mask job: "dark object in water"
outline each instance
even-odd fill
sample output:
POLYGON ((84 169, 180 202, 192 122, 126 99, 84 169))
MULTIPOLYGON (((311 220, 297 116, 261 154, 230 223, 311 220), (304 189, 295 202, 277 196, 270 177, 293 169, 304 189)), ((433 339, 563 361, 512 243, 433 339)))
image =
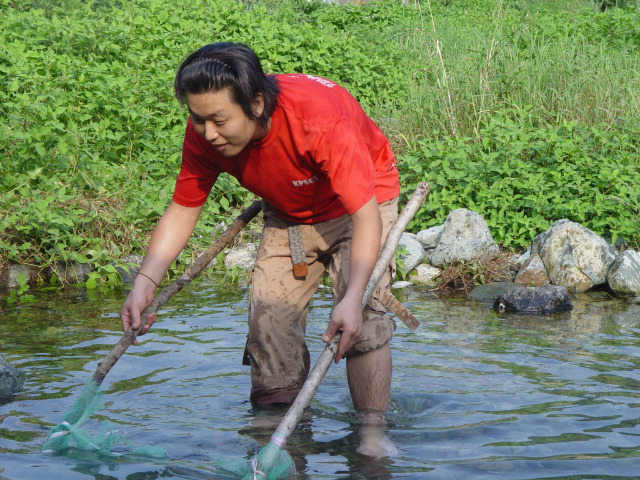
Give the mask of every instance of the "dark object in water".
POLYGON ((22 390, 24 379, 24 374, 8 363, 0 356, 0 398, 9 397, 22 390))
POLYGON ((547 285, 539 287, 518 287, 509 292, 499 296, 493 304, 493 309, 501 313, 506 312, 540 314, 552 314, 572 310, 573 306, 567 288, 560 286, 547 285))

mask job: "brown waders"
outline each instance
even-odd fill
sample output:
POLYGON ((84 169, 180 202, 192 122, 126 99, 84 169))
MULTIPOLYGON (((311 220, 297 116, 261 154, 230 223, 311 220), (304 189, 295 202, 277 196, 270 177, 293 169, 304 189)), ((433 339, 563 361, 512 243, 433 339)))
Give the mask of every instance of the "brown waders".
MULTIPOLYGON (((334 302, 339 302, 347 288, 353 222, 348 214, 319 224, 297 224, 282 220, 268 204, 264 209, 265 223, 253 273, 249 305, 249 331, 243 364, 251 364, 251 402, 255 405, 265 405, 277 403, 292 403, 307 377, 310 363, 309 353, 305 340, 306 315, 309 300, 318 287, 323 274, 327 268, 333 286, 334 302), (290 242, 290 227, 294 235, 290 242)), ((389 342, 395 329, 395 322, 385 314, 386 309, 374 293, 363 312, 363 334, 346 356, 355 355, 376 349, 389 342)), ((379 205, 383 224, 383 240, 397 216, 397 198, 379 205)), ((394 266, 390 266, 378 287, 383 291, 389 288, 394 266)))

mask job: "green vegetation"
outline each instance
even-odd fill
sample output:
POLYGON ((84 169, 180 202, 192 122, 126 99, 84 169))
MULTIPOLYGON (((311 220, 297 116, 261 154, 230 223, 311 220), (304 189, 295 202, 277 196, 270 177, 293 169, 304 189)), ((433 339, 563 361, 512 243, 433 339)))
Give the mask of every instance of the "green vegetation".
MULTIPOLYGON (((0 0, 0 263, 19 262, 46 267, 61 261, 93 262, 101 268, 91 281, 116 282, 112 261, 129 253, 143 253, 149 234, 170 199, 179 164, 186 113, 172 97, 172 76, 181 59, 192 50, 211 41, 242 41, 255 49, 269 72, 303 72, 332 78, 349 88, 390 137, 398 154, 404 195, 410 194, 417 181, 427 180, 433 189, 427 204, 412 224, 414 230, 442 223, 450 210, 464 206, 483 214, 499 244, 522 248, 555 220, 568 217, 615 241, 619 235, 634 245, 640 245, 639 117, 640 103, 640 13, 628 0, 625 8, 607 8, 612 1, 432 0, 405 6, 397 1, 383 0, 361 6, 334 6, 314 0, 215 0, 130 0, 90 0, 0 0)), ((218 182, 183 261, 209 244, 214 227, 247 204, 251 198, 228 176, 218 182)))

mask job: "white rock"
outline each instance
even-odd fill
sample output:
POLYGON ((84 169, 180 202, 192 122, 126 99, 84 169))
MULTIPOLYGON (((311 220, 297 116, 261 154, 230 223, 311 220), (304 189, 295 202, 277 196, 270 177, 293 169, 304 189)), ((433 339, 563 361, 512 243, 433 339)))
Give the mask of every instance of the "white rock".
POLYGON ((499 253, 499 248, 492 236, 485 221, 478 213, 465 209, 458 209, 449 213, 445 222, 437 245, 430 257, 430 261, 433 265, 438 266, 456 261, 467 261, 476 259, 485 262, 499 253))
POLYGON ((517 264, 522 264, 528 260, 531 255, 531 251, 529 250, 528 250, 521 255, 515 260, 517 264))
POLYGON ((421 231, 416 234, 416 238, 420 243, 424 249, 428 249, 436 247, 441 234, 444 228, 444 225, 439 225, 421 231))
POLYGON ((416 240, 415 235, 404 232, 402 235, 398 244, 398 248, 402 248, 408 252, 397 255, 398 260, 402 262, 404 271, 407 273, 413 270, 416 266, 420 264, 426 254, 420 243, 416 240))
POLYGON ((607 280, 610 287, 616 294, 623 295, 631 295, 636 296, 640 295, 640 254, 633 250, 627 250, 618 256, 611 266, 607 276, 607 280))
POLYGON ((428 264, 423 264, 418 265, 415 269, 418 275, 412 275, 411 278, 414 281, 425 284, 433 284, 436 277, 440 275, 442 271, 441 269, 428 264))
POLYGON ((541 257, 550 280, 553 285, 564 286, 571 292, 583 292, 596 285, 603 284, 606 280, 607 271, 616 257, 614 249, 603 239, 590 230, 577 223, 565 219, 554 222, 547 231, 536 236, 532 244, 531 255, 537 254, 541 257))
POLYGON ((246 271, 252 269, 257 256, 257 249, 256 245, 252 243, 240 244, 229 251, 225 258, 224 263, 227 268, 239 267, 246 271))

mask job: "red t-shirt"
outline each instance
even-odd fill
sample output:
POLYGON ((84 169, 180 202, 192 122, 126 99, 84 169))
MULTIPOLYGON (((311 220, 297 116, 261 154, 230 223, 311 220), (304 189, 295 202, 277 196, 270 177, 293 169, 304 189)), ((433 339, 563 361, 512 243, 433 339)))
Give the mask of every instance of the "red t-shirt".
POLYGON ((203 205, 219 174, 226 172, 236 177, 242 186, 270 203, 284 219, 300 223, 317 223, 355 212, 375 195, 379 203, 395 198, 400 192, 398 175, 393 154, 386 138, 351 95, 342 87, 324 78, 295 74, 277 76, 279 92, 277 106, 272 116, 270 130, 262 140, 249 143, 236 157, 222 157, 194 128, 190 117, 188 121, 182 153, 182 164, 173 196, 175 202, 188 208, 203 205))

